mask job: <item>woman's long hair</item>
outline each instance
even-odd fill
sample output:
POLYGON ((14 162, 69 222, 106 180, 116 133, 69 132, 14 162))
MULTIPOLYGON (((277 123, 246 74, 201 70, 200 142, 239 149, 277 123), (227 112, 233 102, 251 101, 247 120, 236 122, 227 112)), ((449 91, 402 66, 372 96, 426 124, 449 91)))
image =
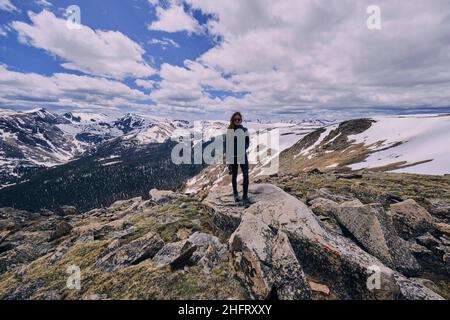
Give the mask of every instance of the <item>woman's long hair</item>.
POLYGON ((230 129, 234 130, 236 126, 235 126, 234 122, 234 118, 237 116, 238 116, 242 119, 243 119, 242 114, 239 112, 235 112, 232 116, 230 120, 230 124, 228 128, 229 129, 230 129))

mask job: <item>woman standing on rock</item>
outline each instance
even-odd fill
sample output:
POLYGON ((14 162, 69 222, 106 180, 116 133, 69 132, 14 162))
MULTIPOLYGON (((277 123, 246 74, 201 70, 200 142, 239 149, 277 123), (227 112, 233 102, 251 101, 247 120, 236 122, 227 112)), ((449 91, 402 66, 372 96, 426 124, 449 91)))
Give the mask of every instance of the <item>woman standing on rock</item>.
POLYGON ((249 148, 250 140, 248 130, 242 124, 243 118, 240 112, 235 112, 230 119, 230 124, 227 131, 226 146, 226 152, 228 168, 232 178, 232 182, 234 198, 236 203, 241 202, 237 187, 237 181, 238 169, 240 165, 243 176, 243 197, 242 199, 244 208, 248 208, 250 204, 248 197, 249 179, 249 166, 247 154, 247 149, 249 148))

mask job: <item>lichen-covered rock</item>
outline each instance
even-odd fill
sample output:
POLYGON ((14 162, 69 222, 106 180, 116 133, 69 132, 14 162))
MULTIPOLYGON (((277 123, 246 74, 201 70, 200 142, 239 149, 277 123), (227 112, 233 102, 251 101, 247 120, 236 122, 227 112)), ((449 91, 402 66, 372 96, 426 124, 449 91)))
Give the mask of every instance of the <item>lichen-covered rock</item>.
POLYGON ((335 218, 334 213, 338 205, 339 204, 331 200, 324 198, 316 198, 310 202, 310 208, 314 213, 318 217, 322 223, 322 225, 330 231, 343 235, 343 232, 335 218))
POLYGON ((392 204, 390 207, 390 213, 395 227, 400 236, 406 239, 414 238, 427 232, 431 232, 435 229, 433 225, 433 219, 429 212, 412 199, 409 199, 400 203, 392 204))
POLYGON ((258 218, 252 214, 249 213, 244 216, 240 225, 230 239, 230 248, 232 259, 232 265, 237 277, 242 280, 256 299, 266 299, 275 294, 277 298, 290 300, 295 299, 309 299, 311 295, 309 286, 299 263, 286 235, 280 231, 276 233, 272 230, 258 218))
POLYGON ((164 242, 159 236, 151 232, 144 236, 133 241, 123 246, 119 246, 118 240, 112 243, 104 256, 103 256, 96 262, 95 266, 101 270, 107 272, 111 272, 127 266, 137 264, 142 261, 153 258, 158 251, 164 246, 164 242))
POLYGON ((408 275, 415 275, 420 270, 420 266, 403 240, 399 238, 392 224, 392 222, 381 205, 377 204, 368 205, 364 205, 357 201, 351 201, 342 204, 336 208, 335 213, 336 218, 341 225, 352 234, 363 247, 370 253, 381 260, 385 264, 398 270, 408 275))
POLYGON ((181 268, 188 264, 193 254, 197 249, 197 246, 188 240, 184 240, 178 242, 166 244, 153 258, 152 260, 159 265, 169 265, 173 269, 181 268))
POLYGON ((189 236, 188 241, 197 247, 195 251, 192 255, 190 259, 192 263, 201 267, 205 272, 209 272, 220 263, 225 261, 228 251, 227 245, 222 243, 218 238, 212 235, 199 232, 197 232, 189 236))
POLYGON ((334 217, 334 213, 338 205, 339 204, 334 201, 324 198, 316 198, 310 202, 310 207, 313 212, 318 216, 323 215, 321 216, 325 216, 334 217))

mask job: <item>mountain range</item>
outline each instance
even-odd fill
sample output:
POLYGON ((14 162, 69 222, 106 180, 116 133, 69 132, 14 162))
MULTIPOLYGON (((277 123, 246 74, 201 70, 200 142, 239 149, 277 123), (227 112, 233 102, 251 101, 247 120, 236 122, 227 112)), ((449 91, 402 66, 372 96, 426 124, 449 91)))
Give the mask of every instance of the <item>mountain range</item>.
MULTIPOLYGON (((191 165, 175 166, 171 161, 171 153, 175 143, 171 138, 178 131, 192 135, 194 130, 202 130, 202 143, 207 143, 216 136, 223 134, 228 124, 224 121, 201 121, 194 123, 184 120, 171 119, 135 114, 127 114, 118 118, 100 114, 71 113, 59 114, 43 109, 24 112, 4 110, 0 114, 0 179, 1 191, 0 206, 10 206, 29 210, 54 209, 64 205, 72 205, 82 210, 109 205, 115 201, 145 194, 152 188, 172 189, 178 187, 186 180, 204 169, 203 165, 191 165)), ((303 135, 324 125, 324 121, 308 121, 296 123, 275 123, 269 124, 256 121, 248 124, 255 129, 281 128, 285 135, 290 135, 290 145, 303 135)))

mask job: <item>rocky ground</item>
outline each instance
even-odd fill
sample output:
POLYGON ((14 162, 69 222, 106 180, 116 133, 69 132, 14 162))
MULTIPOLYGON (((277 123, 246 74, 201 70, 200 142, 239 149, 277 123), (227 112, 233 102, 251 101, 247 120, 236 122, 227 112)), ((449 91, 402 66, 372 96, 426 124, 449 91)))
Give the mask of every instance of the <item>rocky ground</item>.
POLYGON ((450 214, 450 178, 379 173, 343 175, 316 172, 304 175, 273 177, 253 181, 251 192, 252 206, 245 211, 234 203, 228 186, 218 186, 194 195, 154 190, 150 191, 150 201, 139 198, 118 202, 107 208, 93 210, 80 215, 68 206, 55 213, 44 210, 34 213, 7 208, 0 209, 0 299, 317 299, 450 299, 450 214), (70 289, 67 285, 73 278, 69 271, 78 266, 81 273, 80 289, 70 289))

